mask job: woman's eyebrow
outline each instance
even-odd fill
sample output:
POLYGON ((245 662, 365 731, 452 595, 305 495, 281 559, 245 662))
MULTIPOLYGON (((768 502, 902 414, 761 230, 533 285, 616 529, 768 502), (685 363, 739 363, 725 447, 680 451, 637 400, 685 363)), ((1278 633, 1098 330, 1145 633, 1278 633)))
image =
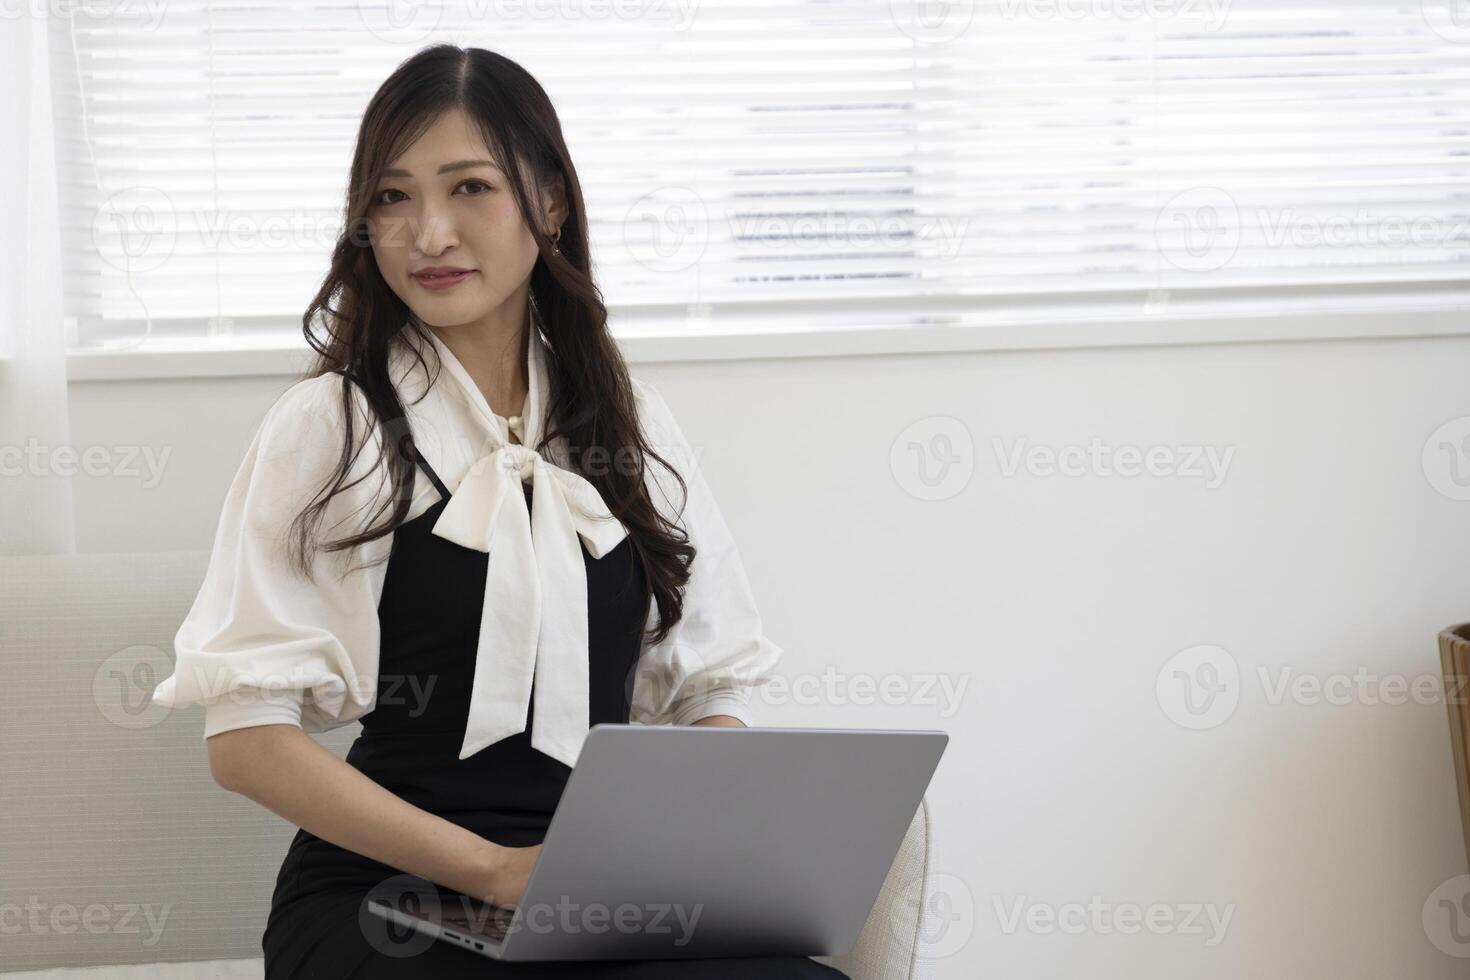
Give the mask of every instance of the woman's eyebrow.
MULTIPOLYGON (((458 170, 480 167, 486 167, 499 171, 498 167, 491 160, 462 160, 445 164, 438 169, 437 174, 442 174, 458 170)), ((412 176, 409 172, 401 169, 394 168, 381 171, 381 177, 390 177, 411 178, 412 176)))

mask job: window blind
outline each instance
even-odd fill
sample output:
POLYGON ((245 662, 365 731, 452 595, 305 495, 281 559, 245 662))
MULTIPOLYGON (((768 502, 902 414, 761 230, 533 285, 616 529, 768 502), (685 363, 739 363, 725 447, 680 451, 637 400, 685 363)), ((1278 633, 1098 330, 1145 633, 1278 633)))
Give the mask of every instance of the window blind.
POLYGON ((175 0, 165 5, 110 5, 104 18, 78 10, 51 23, 69 314, 80 346, 154 335, 243 337, 264 326, 295 331, 337 234, 355 130, 369 96, 398 62, 436 41, 490 47, 523 63, 555 101, 586 194, 595 272, 614 310, 778 310, 783 322, 828 322, 841 303, 902 321, 933 300, 978 306, 1017 299, 1183 291, 1463 284, 1470 276, 1470 26, 1451 2, 1338 4, 1297 0, 1041 0, 935 4, 929 0, 631 1, 543 0, 420 4, 175 0))

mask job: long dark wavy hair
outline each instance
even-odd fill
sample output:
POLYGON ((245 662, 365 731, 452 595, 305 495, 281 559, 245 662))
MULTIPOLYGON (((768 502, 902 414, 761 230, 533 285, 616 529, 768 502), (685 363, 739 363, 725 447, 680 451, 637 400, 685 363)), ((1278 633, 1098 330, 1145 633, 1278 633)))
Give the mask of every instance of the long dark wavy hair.
MULTIPOLYGON (((625 528, 658 609, 658 624, 645 638, 661 641, 682 615, 683 591, 696 552, 684 531, 657 511, 644 479, 650 458, 669 470, 687 495, 685 479, 643 439, 626 364, 607 327, 607 312, 591 272, 586 215, 581 188, 552 103, 540 84, 519 64, 487 49, 440 44, 424 48, 398 66, 371 98, 360 124, 346 197, 344 229, 333 250, 329 271, 303 317, 305 338, 318 355, 306 378, 333 372, 342 374, 341 399, 346 426, 337 471, 292 523, 292 565, 309 575, 317 530, 330 497, 341 491, 356 459, 352 383, 365 394, 388 464, 393 492, 367 523, 392 510, 384 522, 319 547, 336 553, 392 533, 404 521, 410 508, 415 464, 413 437, 389 372, 389 349, 400 329, 425 329, 383 278, 374 257, 367 216, 379 174, 445 111, 458 107, 473 120, 505 176, 541 252, 530 276, 531 308, 548 345, 547 424, 535 451, 542 454, 556 434, 566 436, 571 468, 590 481, 625 528), (528 197, 523 166, 541 189, 562 178, 569 213, 555 245, 539 225, 540 203, 528 197), (590 453, 593 460, 618 460, 618 465, 583 466, 580 461, 590 453)), ((423 357, 415 350, 419 368, 429 371, 423 357)))

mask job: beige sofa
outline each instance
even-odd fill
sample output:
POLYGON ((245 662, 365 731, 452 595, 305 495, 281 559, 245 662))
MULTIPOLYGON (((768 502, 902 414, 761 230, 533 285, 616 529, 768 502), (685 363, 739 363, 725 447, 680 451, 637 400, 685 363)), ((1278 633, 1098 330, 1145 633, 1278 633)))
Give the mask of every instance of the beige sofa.
MULTIPOLYGON (((218 788, 209 775, 198 708, 172 711, 150 702, 151 689, 171 670, 172 639, 202 580, 208 553, 201 551, 0 558, 0 648, 6 683, 0 687, 0 950, 0 972, 19 976, 242 980, 262 976, 259 943, 274 877, 295 827, 251 801, 218 788)), ((857 980, 909 980, 930 975, 922 945, 929 852, 928 802, 917 812, 856 947, 844 956, 823 957, 857 980)), ((355 723, 317 738, 342 755, 359 729, 355 723)))

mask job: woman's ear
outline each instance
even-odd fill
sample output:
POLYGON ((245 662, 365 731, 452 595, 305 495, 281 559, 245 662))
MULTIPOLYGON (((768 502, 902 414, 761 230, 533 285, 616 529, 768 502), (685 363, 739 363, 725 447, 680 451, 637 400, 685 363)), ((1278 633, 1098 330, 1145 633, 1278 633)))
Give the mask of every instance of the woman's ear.
POLYGON ((543 226, 547 235, 554 238, 569 215, 569 208, 567 204, 563 179, 559 175, 549 187, 544 189, 542 194, 544 215, 543 226))

